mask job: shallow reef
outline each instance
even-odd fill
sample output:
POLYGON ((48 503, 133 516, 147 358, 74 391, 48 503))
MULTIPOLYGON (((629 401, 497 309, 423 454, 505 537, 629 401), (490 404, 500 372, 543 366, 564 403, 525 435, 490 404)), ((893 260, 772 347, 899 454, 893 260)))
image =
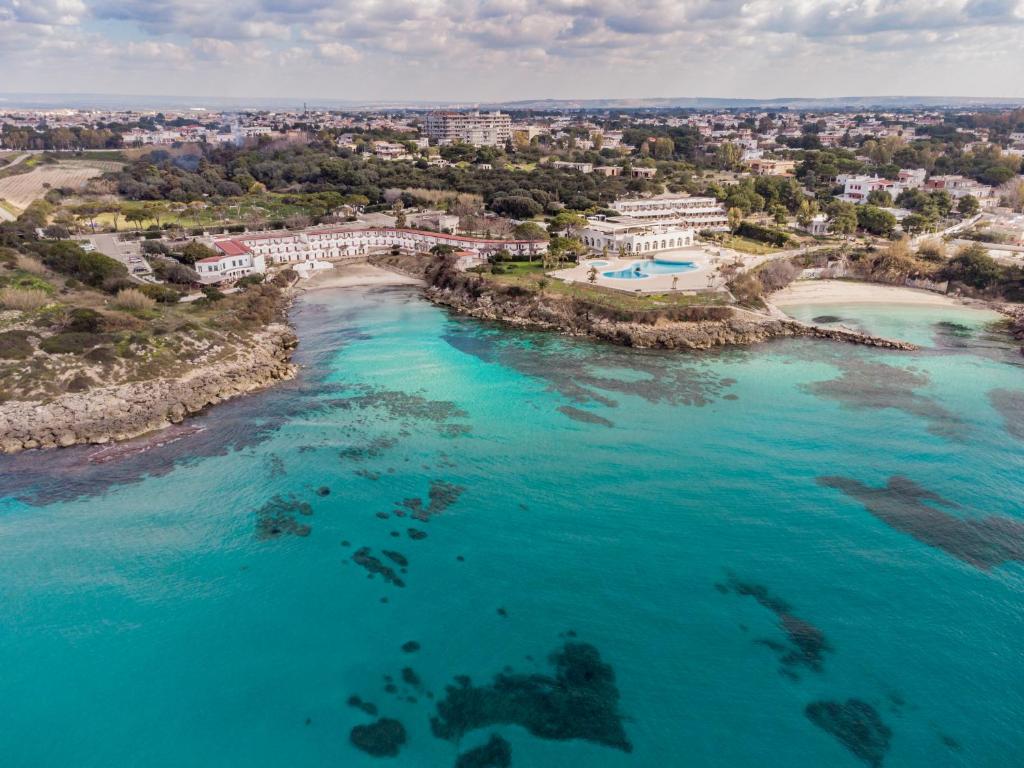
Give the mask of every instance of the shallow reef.
POLYGON ((1001 389, 996 389, 989 392, 989 399, 994 408, 998 411, 1002 418, 1006 432, 1018 440, 1024 440, 1024 391, 1001 389))
POLYGON ((292 496, 287 497, 276 495, 256 512, 256 537, 262 540, 274 539, 285 535, 308 536, 312 527, 299 521, 296 516, 311 516, 313 512, 311 505, 292 496))
POLYGON ((550 388, 577 404, 595 403, 614 408, 618 403, 607 393, 639 396, 648 402, 678 405, 702 406, 711 402, 734 382, 711 371, 706 363, 714 357, 719 359, 736 358, 743 353, 733 350, 720 350, 701 358, 685 357, 666 352, 625 349, 604 344, 566 340, 549 334, 523 331, 497 331, 458 317, 443 338, 451 346, 486 362, 497 363, 547 382, 550 388), (623 376, 613 375, 622 370, 623 376))
POLYGON ((601 425, 608 427, 613 427, 614 423, 608 419, 592 412, 571 406, 562 406, 556 409, 571 419, 577 422, 601 425))
POLYGON ((1024 523, 1010 517, 991 515, 980 517, 962 517, 947 511, 959 509, 958 505, 902 476, 891 476, 884 487, 872 487, 850 478, 835 476, 818 477, 818 484, 838 490, 862 503, 870 513, 893 528, 909 535, 922 543, 941 550, 977 568, 985 570, 1013 561, 1024 562, 1024 523))
POLYGON ((352 555, 352 560, 358 565, 364 568, 371 576, 379 574, 387 581, 397 587, 404 587, 405 583, 394 569, 384 563, 372 554, 372 550, 368 547, 362 547, 352 555))
POLYGON ((582 739, 628 752, 633 749, 624 729, 622 716, 618 709, 619 695, 612 667, 603 661, 596 647, 585 643, 568 643, 551 655, 550 661, 554 667, 554 675, 499 673, 489 685, 474 686, 467 676, 456 677, 456 683, 446 688, 446 697, 437 703, 437 713, 431 720, 432 733, 439 738, 455 742, 473 730, 499 724, 518 724, 537 737, 554 740, 582 739))
POLYGON ((779 628, 785 633, 788 643, 782 643, 772 640, 761 640, 757 642, 776 651, 782 666, 782 672, 788 676, 795 677, 795 667, 804 667, 816 672, 822 672, 825 654, 833 650, 831 645, 822 631, 807 621, 795 615, 790 605, 784 600, 774 595, 763 585, 741 581, 731 574, 726 584, 716 584, 720 592, 732 592, 739 595, 752 597, 761 605, 777 616, 779 628))
POLYGON ((891 730, 882 720, 875 708, 860 699, 849 699, 845 702, 829 701, 816 701, 807 705, 804 712, 810 721, 834 737, 853 754, 872 768, 880 768, 888 751, 892 734, 891 730))
POLYGON ((358 725, 352 728, 350 735, 350 739, 353 745, 365 752, 376 757, 390 757, 397 756, 402 746, 406 743, 407 737, 405 728, 401 722, 392 718, 381 718, 369 725, 358 725))
POLYGON ((456 502, 465 490, 464 487, 442 480, 432 480, 428 490, 428 497, 426 505, 420 498, 407 498, 398 503, 403 511, 407 511, 414 519, 425 522, 435 515, 440 514, 456 502))
POLYGON ((931 383, 927 373, 912 367, 900 367, 872 360, 860 353, 851 354, 844 347, 842 355, 832 350, 828 362, 840 369, 840 376, 834 379, 801 385, 802 389, 817 396, 833 400, 850 409, 895 409, 925 420, 930 433, 960 442, 966 438, 966 429, 961 419, 938 403, 935 399, 919 392, 931 383))
POLYGON ((487 743, 467 751, 458 756, 455 763, 455 768, 509 768, 511 764, 512 752, 510 743, 498 734, 492 734, 487 743))

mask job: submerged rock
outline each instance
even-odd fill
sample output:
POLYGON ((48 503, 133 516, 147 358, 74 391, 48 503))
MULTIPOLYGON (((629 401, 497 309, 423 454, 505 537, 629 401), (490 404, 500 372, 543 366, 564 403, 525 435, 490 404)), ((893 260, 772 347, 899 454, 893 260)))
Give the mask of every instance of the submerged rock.
POLYGON ((402 746, 406 743, 407 737, 405 728, 400 721, 390 718, 381 718, 369 725, 358 725, 352 728, 350 735, 350 739, 353 745, 365 752, 376 757, 390 757, 397 756, 402 746))
POLYGON ((456 684, 446 687, 446 697, 437 704, 437 714, 430 720, 433 733, 439 738, 455 742, 471 731, 492 725, 518 724, 540 738, 555 740, 582 739, 628 752, 632 750, 618 708, 619 694, 611 666, 603 662, 597 649, 586 643, 567 643, 549 658, 556 670, 553 676, 538 674, 498 674, 490 685, 474 687, 467 676, 456 677, 456 684))
POLYGON ((379 574, 387 581, 398 587, 404 587, 405 583, 399 576, 395 570, 371 554, 371 549, 368 547, 362 547, 352 555, 352 560, 358 565, 362 567, 371 575, 379 574))
POLYGON ((262 540, 277 538, 284 535, 308 536, 312 529, 309 525, 299 522, 296 515, 309 516, 313 514, 312 507, 306 502, 301 501, 292 496, 288 497, 276 495, 256 512, 256 537, 262 540))
POLYGON ((872 706, 858 699, 850 699, 845 702, 827 701, 819 701, 808 704, 805 710, 806 716, 816 725, 834 737, 853 754, 872 768, 880 768, 888 751, 892 733, 872 706))
POLYGON ((784 644, 769 640, 758 641, 763 645, 777 652, 784 671, 787 676, 795 676, 793 667, 804 666, 816 672, 822 671, 825 654, 831 651, 832 647, 822 631, 807 621, 795 615, 788 602, 772 594, 765 586, 739 580, 731 574, 728 583, 715 585, 722 592, 733 592, 739 595, 752 597, 761 605, 777 616, 779 628, 784 632, 789 642, 784 644))
POLYGON ((511 744, 498 734, 492 734, 489 741, 485 744, 470 750, 458 756, 454 768, 509 768, 511 764, 511 744))
POLYGON ((592 412, 571 406, 560 406, 557 410, 571 419, 578 422, 601 425, 608 427, 612 427, 615 425, 610 420, 592 412))
POLYGON ((959 509, 959 505, 900 476, 891 476, 885 486, 877 489, 850 478, 832 476, 818 478, 818 484, 839 490, 863 504, 870 513, 893 528, 909 535, 923 543, 943 551, 983 571, 1010 562, 1024 562, 1024 524, 1014 518, 1004 516, 962 517, 947 511, 959 509))

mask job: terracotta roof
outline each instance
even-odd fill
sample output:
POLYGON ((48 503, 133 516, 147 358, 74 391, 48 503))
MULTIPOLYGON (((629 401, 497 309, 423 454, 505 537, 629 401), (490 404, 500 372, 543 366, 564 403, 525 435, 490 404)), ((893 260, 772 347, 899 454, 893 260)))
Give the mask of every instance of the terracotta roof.
MULTIPOLYGON (((213 244, 222 251, 226 256, 234 256, 243 255, 249 252, 247 248, 237 239, 231 239, 227 240, 217 241, 213 244)), ((200 260, 204 262, 219 260, 220 257, 211 257, 200 260)))

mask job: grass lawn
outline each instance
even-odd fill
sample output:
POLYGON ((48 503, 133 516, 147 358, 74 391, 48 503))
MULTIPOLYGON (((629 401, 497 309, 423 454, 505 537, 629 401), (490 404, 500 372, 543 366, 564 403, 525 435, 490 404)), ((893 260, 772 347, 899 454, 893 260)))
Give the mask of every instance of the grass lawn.
POLYGON ((779 252, 782 248, 771 246, 752 239, 735 235, 723 235, 720 245, 737 251, 754 255, 764 255, 779 252))

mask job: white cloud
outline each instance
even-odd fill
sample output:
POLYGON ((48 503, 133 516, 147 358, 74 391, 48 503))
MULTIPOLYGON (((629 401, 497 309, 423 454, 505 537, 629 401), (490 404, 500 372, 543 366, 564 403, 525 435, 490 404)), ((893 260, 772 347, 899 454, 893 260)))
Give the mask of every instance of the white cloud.
POLYGON ((128 81, 121 67, 162 62, 166 71, 152 79, 154 89, 207 89, 220 81, 245 94, 329 90, 328 95, 392 98, 502 98, 526 96, 675 95, 781 95, 890 92, 897 86, 929 94, 969 88, 965 95, 1019 95, 1021 50, 1024 39, 1024 0, 236 0, 231 3, 185 0, 0 0, 0 60, 25 72, 26 88, 62 90, 61 63, 72 58, 91 70, 98 90, 117 91, 128 81), (341 87, 335 75, 337 64, 360 68, 361 77, 341 87))

